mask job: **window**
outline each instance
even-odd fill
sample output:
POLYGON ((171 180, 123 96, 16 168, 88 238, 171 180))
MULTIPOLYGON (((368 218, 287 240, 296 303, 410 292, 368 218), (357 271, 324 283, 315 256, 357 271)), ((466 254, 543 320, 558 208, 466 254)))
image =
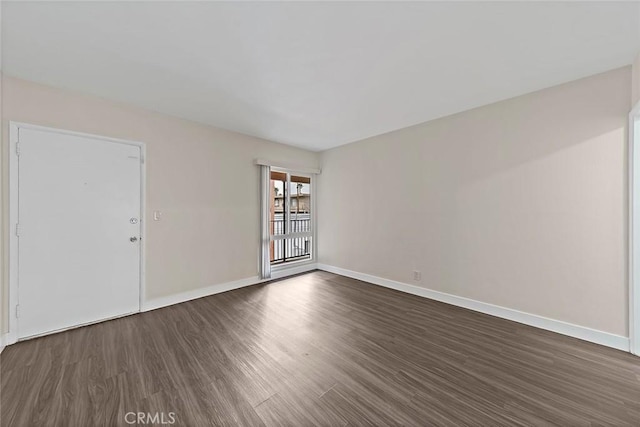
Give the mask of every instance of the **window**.
POLYGON ((270 174, 270 191, 268 211, 268 220, 270 237, 269 260, 272 266, 279 265, 291 262, 311 259, 312 240, 311 185, 311 177, 285 171, 271 169, 270 174))

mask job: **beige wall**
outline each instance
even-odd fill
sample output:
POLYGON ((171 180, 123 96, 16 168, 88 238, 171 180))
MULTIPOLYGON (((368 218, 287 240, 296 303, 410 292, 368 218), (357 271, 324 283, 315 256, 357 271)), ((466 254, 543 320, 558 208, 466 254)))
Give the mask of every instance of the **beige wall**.
MULTIPOLYGON (((4 211, 5 205, 3 197, 4 193, 5 171, 4 160, 4 151, 3 147, 0 147, 0 201, 3 201, 0 204, 0 242, 3 242, 0 246, 0 347, 5 344, 3 335, 8 328, 8 324, 5 320, 7 311, 4 304, 8 304, 8 295, 4 296, 8 289, 8 280, 5 280, 5 261, 3 255, 5 252, 5 242, 4 238, 5 234, 5 216, 4 211)), ((3 115, 2 105, 4 101, 2 90, 2 74, 0 69, 0 123, 1 123, 3 115)), ((0 53, 0 64, 1 62, 1 51, 0 53)), ((0 51, 1 49, 1 41, 0 43, 0 51)), ((0 4, 0 10, 2 9, 0 4)))
MULTIPOLYGON (((17 79, 5 77, 3 81, 3 166, 7 165, 8 120, 16 121, 145 142, 147 147, 147 185, 146 268, 147 300, 199 288, 258 275, 259 235, 259 170, 253 163, 255 158, 273 159, 302 166, 318 167, 318 154, 108 101, 48 87, 17 79), (162 221, 151 221, 153 210, 163 211, 162 221)), ((6 215, 7 185, 5 172, 3 189, 6 215)), ((6 330, 7 320, 5 314, 2 330, 6 330)), ((4 302, 7 293, 5 273, 4 302)))
POLYGON ((640 53, 636 58, 632 66, 632 107, 640 101, 640 53))
POLYGON ((326 151, 322 155, 322 174, 319 178, 319 262, 424 287, 612 333, 627 336, 626 233, 626 124, 630 107, 631 67, 627 67, 326 151), (413 282, 412 270, 422 271, 422 283, 413 282))

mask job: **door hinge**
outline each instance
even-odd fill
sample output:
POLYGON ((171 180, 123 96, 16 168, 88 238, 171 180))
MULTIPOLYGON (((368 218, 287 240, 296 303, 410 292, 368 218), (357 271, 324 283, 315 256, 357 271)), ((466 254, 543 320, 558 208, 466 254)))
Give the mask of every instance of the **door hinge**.
POLYGON ((20 154, 20 142, 18 141, 17 140, 15 144, 16 150, 16 154, 19 158, 20 154))
POLYGON ((19 304, 17 304, 15 310, 15 317, 18 318, 19 318, 19 304))
POLYGON ((19 237, 21 233, 21 228, 19 223, 16 223, 15 234, 19 237))

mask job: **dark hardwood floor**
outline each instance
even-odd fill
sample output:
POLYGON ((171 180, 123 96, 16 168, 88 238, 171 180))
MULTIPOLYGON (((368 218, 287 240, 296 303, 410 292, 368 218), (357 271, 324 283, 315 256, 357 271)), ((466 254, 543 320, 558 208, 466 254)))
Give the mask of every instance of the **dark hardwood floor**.
POLYGON ((94 426, 127 425, 125 417, 128 412, 158 413, 167 423, 175 413, 175 425, 312 426, 377 425, 475 425, 490 426, 549 425, 572 426, 597 425, 640 426, 640 358, 608 348, 324 272, 315 272, 286 280, 236 290, 153 311, 7 346, 0 358, 0 419, 3 426, 94 426))

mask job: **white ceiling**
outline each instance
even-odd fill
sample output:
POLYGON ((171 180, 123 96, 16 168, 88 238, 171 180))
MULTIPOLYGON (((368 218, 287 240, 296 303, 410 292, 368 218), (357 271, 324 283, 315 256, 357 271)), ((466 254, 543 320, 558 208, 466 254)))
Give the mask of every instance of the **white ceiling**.
POLYGON ((8 75, 102 96, 200 122, 312 150, 322 150, 629 64, 640 49, 640 2, 503 3, 398 3, 274 3, 92 2, 2 3, 2 67, 8 75))

